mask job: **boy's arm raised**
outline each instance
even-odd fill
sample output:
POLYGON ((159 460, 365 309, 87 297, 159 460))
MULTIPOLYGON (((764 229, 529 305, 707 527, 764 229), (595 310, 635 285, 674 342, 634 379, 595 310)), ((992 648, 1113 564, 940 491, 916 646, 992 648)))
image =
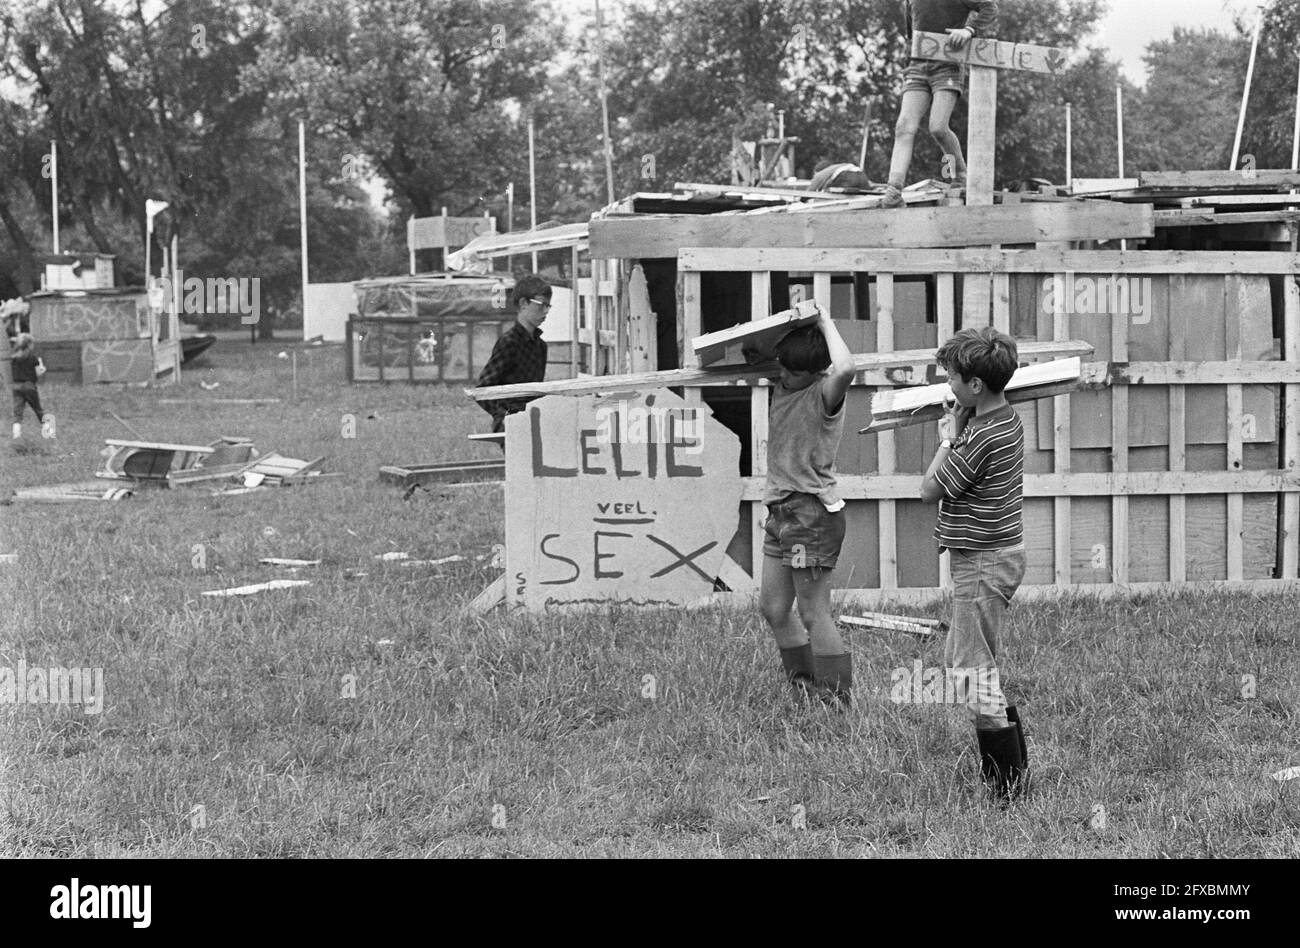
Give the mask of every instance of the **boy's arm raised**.
POLYGON ((831 361, 826 380, 822 387, 823 406, 826 412, 832 415, 837 413, 856 374, 856 368, 853 356, 834 324, 827 308, 820 308, 819 327, 826 341, 831 361))

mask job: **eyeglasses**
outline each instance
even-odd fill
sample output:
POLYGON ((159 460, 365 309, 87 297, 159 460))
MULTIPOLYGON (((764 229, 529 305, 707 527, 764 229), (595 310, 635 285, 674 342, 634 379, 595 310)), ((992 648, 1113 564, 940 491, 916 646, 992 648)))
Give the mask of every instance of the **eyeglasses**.
POLYGON ((552 302, 545 300, 531 299, 531 298, 526 301, 540 306, 544 309, 548 309, 552 308, 552 302))

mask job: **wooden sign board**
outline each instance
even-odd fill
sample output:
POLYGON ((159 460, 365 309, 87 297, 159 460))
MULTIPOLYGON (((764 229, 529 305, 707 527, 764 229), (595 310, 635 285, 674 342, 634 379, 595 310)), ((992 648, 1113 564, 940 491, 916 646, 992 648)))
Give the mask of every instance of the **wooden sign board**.
POLYGON ((793 309, 783 311, 772 316, 701 336, 692 340, 692 346, 701 366, 724 365, 750 365, 775 359, 775 346, 793 329, 816 322, 820 316, 821 309, 817 301, 799 302, 793 309))
POLYGON ((1067 54, 1061 49, 999 40, 991 38, 972 38, 961 50, 948 49, 948 35, 928 32, 916 32, 912 40, 912 58, 959 63, 974 66, 1036 72, 1058 76, 1067 66, 1067 54))
POLYGON ((665 388, 623 398, 546 396, 506 419, 505 555, 506 602, 533 610, 592 607, 618 603, 634 605, 682 605, 711 594, 735 526, 742 487, 739 471, 740 441, 702 406, 692 406, 665 388))

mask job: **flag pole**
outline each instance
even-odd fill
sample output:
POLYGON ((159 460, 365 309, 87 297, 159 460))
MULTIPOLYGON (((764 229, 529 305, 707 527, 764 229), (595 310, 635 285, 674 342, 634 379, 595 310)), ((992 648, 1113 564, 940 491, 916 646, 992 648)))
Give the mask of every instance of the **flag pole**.
POLYGON ((1254 70, 1265 10, 1264 6, 1260 5, 1257 9, 1257 17, 1249 60, 1247 73, 1232 152, 1232 156, 1229 170, 1237 170, 1244 127, 1254 70))
POLYGON ((299 120, 299 182, 300 216, 301 270, 302 313, 304 329, 307 325, 308 258, 306 166, 305 143, 305 123, 299 120))

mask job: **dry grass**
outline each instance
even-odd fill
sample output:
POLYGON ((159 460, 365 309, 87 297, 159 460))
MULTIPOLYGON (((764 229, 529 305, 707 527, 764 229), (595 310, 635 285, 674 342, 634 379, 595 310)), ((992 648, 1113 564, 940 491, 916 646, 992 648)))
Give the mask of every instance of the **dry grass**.
POLYGON ((780 682, 775 649, 757 613, 610 610, 584 616, 462 615, 462 607, 495 576, 487 556, 502 539, 500 489, 488 486, 403 498, 376 480, 380 464, 493 455, 463 439, 488 417, 445 388, 346 386, 339 349, 305 349, 299 356, 300 401, 289 400, 289 362, 275 358, 283 346, 224 341, 178 389, 48 388, 43 394, 58 418, 59 438, 17 453, 5 446, 3 487, 89 478, 104 437, 131 437, 108 413, 112 410, 151 439, 207 442, 220 434, 242 434, 293 457, 329 456, 326 469, 347 475, 320 485, 217 499, 198 489, 154 494, 116 504, 4 507, 0 546, 20 559, 2 567, 0 665, 104 667, 107 697, 102 715, 58 706, 0 705, 0 851, 7 855, 208 856, 634 855, 639 856, 1292 856, 1300 847, 1300 782, 1279 787, 1267 775, 1297 762, 1300 664, 1293 606, 1285 600, 1193 595, 1114 606, 1072 601, 1011 611, 1003 676, 1027 721, 1038 792, 1010 813, 983 801, 970 727, 955 708, 890 704, 890 671, 919 659, 938 665, 939 645, 853 631, 858 707, 843 718, 791 705, 780 682), (207 600, 200 591, 288 575, 256 560, 270 556, 323 558, 323 565, 294 575, 313 585, 243 599, 207 600), (372 558, 397 549, 425 559, 461 553, 468 560, 431 569, 404 569, 372 558), (159 399, 267 396, 285 399, 269 406, 161 405, 159 399), (1105 830, 1086 826, 1094 804, 1107 808, 1105 830), (357 438, 341 437, 343 414, 356 416, 357 438), (1256 675, 1257 697, 1242 698, 1242 675, 1256 675), (647 675, 654 675, 655 698, 643 697, 647 675), (356 699, 341 696, 355 675, 356 699))

